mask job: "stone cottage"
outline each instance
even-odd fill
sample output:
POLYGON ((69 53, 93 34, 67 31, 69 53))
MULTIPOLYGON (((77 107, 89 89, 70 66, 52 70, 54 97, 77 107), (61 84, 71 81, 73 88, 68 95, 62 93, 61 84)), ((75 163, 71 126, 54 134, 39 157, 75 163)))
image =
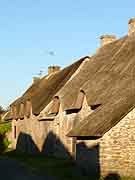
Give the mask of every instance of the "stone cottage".
POLYGON ((11 104, 9 113, 6 118, 8 120, 12 120, 12 146, 19 151, 24 152, 42 152, 46 154, 65 155, 75 158, 82 166, 86 166, 86 170, 93 173, 105 175, 110 172, 118 173, 121 175, 130 176, 134 176, 135 164, 135 80, 135 17, 129 20, 129 26, 128 35, 125 36, 119 39, 112 35, 105 35, 101 36, 101 46, 94 55, 90 57, 88 56, 82 58, 73 64, 61 70, 58 66, 49 67, 48 75, 34 82, 30 88, 19 98, 11 104))

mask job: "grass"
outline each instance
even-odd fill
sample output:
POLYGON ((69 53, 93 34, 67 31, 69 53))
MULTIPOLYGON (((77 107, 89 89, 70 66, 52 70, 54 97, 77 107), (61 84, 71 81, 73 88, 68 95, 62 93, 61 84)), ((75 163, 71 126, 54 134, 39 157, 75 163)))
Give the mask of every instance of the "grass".
POLYGON ((51 157, 46 157, 42 155, 31 155, 21 154, 21 155, 13 153, 7 153, 5 156, 9 158, 15 159, 22 163, 24 165, 31 171, 36 174, 43 175, 49 175, 54 177, 59 180, 83 180, 89 180, 91 179, 87 176, 83 176, 81 172, 73 161, 61 158, 51 157))
MULTIPOLYGON (((15 159, 24 165, 30 171, 35 174, 42 175, 48 175, 54 177, 58 180, 97 180, 93 177, 87 176, 86 175, 84 176, 81 171, 76 165, 73 161, 61 158, 52 157, 47 157, 43 155, 35 155, 17 154, 13 152, 10 152, 4 155, 5 156, 9 158, 14 159, 15 159)), ((135 180, 135 178, 131 177, 121 177, 120 180, 135 180)), ((104 180, 103 176, 102 178, 101 176, 100 180, 104 180)), ((113 180, 112 178, 111 180, 113 180)), ((114 180, 116 180, 115 178, 114 180)))

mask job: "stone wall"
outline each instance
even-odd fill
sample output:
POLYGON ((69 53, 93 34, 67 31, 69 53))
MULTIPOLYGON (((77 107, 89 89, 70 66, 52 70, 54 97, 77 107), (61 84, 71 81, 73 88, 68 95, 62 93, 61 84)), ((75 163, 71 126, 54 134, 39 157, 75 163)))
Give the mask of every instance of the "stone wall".
POLYGON ((133 110, 126 116, 115 126, 106 133, 102 138, 98 139, 87 138, 83 137, 82 139, 70 138, 66 136, 69 130, 75 126, 78 122, 83 120, 85 116, 93 112, 88 105, 85 97, 82 109, 77 113, 66 114, 60 106, 60 112, 53 121, 41 121, 39 122, 36 116, 32 115, 28 120, 25 116, 25 120, 13 120, 12 123, 13 129, 12 133, 13 141, 12 145, 15 149, 19 143, 24 141, 25 143, 19 146, 19 150, 25 150, 29 152, 33 151, 37 148, 39 152, 43 152, 47 153, 51 152, 57 155, 68 155, 72 157, 74 156, 79 161, 87 168, 87 172, 96 170, 96 173, 101 173, 99 174, 105 175, 110 172, 117 172, 121 175, 126 176, 130 175, 134 176, 135 162, 135 109, 133 110), (18 142, 19 137, 21 133, 26 135, 27 137, 22 138, 20 142, 18 142), (16 126, 16 133, 17 137, 14 139, 14 126, 16 126), (36 148, 32 148, 32 144, 34 144, 36 148))
MULTIPOLYGON (((16 148, 16 144, 18 144, 18 139, 20 139, 20 134, 24 134, 22 135, 27 136, 29 137, 24 137, 19 141, 19 145, 17 145, 17 148, 20 152, 20 148, 24 150, 24 148, 26 152, 31 149, 32 149, 33 152, 33 148, 26 146, 32 146, 32 144, 38 148, 39 152, 46 151, 50 152, 54 151, 55 154, 63 156, 67 155, 72 157, 75 156, 76 144, 76 138, 71 138, 67 137, 67 134, 75 124, 82 120, 84 117, 93 112, 90 108, 87 103, 86 97, 85 96, 82 109, 77 113, 66 114, 66 112, 63 112, 63 110, 61 106, 58 114, 54 120, 52 121, 38 121, 39 116, 35 116, 31 114, 30 118, 26 118, 26 117, 22 120, 13 120, 12 123, 12 135, 13 141, 12 145, 15 149, 16 148), (14 136, 14 126, 16 126, 16 133, 17 137, 15 139, 14 136), (20 142, 20 141, 24 141, 26 142, 22 146, 20 142), (53 144, 53 146, 50 145, 53 144)), ((40 116, 44 116, 48 111, 51 104, 51 103, 41 112, 40 116)))
MULTIPOLYGON (((98 149, 95 149, 95 159, 97 167, 100 167, 99 172, 100 170, 100 174, 105 175, 111 172, 114 172, 119 174, 123 176, 135 176, 134 172, 135 166, 135 109, 132 111, 126 116, 115 126, 105 134, 102 138, 93 140, 78 140, 77 145, 82 144, 84 148, 85 146, 85 150, 84 153, 81 149, 81 157, 85 161, 92 161, 89 159, 90 155, 91 154, 85 152, 87 149, 87 152, 92 152, 93 147, 98 147, 98 149)), ((87 167, 90 171, 92 165, 91 163, 91 166, 87 167)), ((94 161, 93 166, 95 166, 95 162, 94 161)), ((80 150, 78 147, 77 151, 79 151, 80 150)))
MULTIPOLYGON (((58 114, 55 119, 51 121, 47 120, 43 121, 38 121, 39 116, 35 116, 31 114, 30 118, 25 117, 23 120, 17 119, 19 120, 13 120, 12 123, 12 145, 13 149, 15 149, 20 152, 27 152, 32 153, 36 151, 45 153, 49 154, 50 153, 54 153, 55 155, 64 156, 69 156, 72 154, 73 146, 72 139, 74 138, 68 138, 66 135, 69 129, 71 129, 73 120, 73 115, 69 116, 67 116, 62 110, 60 105, 60 110, 58 114), (16 128, 16 138, 14 137, 15 135, 15 126, 16 128)), ((44 116, 48 111, 49 107, 49 105, 41 112, 40 116, 44 116)))
POLYGON ((12 139, 13 139, 12 143, 12 147, 15 149, 19 150, 19 152, 22 148, 25 153, 26 150, 26 153, 28 149, 31 151, 30 154, 33 150, 34 145, 36 150, 40 152, 44 151, 43 149, 45 145, 45 142, 49 135, 49 132, 53 131, 53 122, 51 121, 38 121, 37 117, 33 115, 29 118, 26 118, 26 117, 22 120, 13 120, 12 123, 12 139), (14 137, 15 133, 14 130, 16 125, 16 138, 14 137), (29 147, 30 146, 32 147, 29 147))
POLYGON ((77 125, 75 124, 77 124, 84 119, 84 117, 93 112, 89 106, 88 107, 87 101, 85 96, 81 110, 77 113, 74 113, 66 114, 66 112, 62 112, 62 108, 61 110, 61 114, 60 112, 58 119, 59 118, 60 125, 59 130, 60 128, 59 133, 59 135, 58 135, 65 148, 73 159, 74 158, 76 157, 76 137, 68 137, 67 135, 70 130, 74 127, 77 125))

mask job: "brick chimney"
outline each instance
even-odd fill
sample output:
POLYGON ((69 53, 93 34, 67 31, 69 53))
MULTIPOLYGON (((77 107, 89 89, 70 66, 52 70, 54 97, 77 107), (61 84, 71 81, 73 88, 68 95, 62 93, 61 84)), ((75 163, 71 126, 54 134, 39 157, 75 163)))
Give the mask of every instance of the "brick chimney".
POLYGON ((102 35, 100 38, 101 47, 103 47, 103 46, 112 42, 118 39, 117 38, 115 35, 102 35))
POLYGON ((128 35, 130 35, 134 33, 135 33, 135 17, 133 18, 131 18, 128 22, 128 35))
POLYGON ((48 75, 53 74, 51 73, 55 73, 59 71, 60 71, 60 66, 49 66, 48 69, 48 75))

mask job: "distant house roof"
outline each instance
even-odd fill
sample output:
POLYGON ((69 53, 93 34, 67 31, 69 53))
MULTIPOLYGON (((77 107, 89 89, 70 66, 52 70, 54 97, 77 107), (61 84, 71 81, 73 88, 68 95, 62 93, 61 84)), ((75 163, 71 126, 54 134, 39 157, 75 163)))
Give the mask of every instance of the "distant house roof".
POLYGON ((34 97, 32 97, 32 102, 33 114, 39 114, 52 99, 56 94, 65 84, 78 68, 85 58, 83 58, 81 59, 75 63, 65 68, 53 76, 51 76, 47 79, 46 80, 42 79, 39 85, 41 85, 40 86, 38 91, 34 97))
POLYGON ((103 47, 99 53, 89 61, 89 66, 87 63, 87 71, 89 68, 89 73, 87 73, 88 78, 84 79, 87 81, 80 87, 85 91, 87 99, 89 105, 98 104, 102 104, 94 112, 86 117, 73 128, 68 134, 68 136, 101 136, 114 126, 125 116, 135 107, 135 36, 127 36, 123 38, 103 47))
MULTIPOLYGON (((11 104, 11 108, 15 106, 17 111, 17 118, 19 118, 19 112, 21 104, 22 103, 24 103, 25 107, 26 105, 27 100, 31 101, 33 114, 37 115, 45 108, 55 95, 65 84, 78 68, 82 62, 83 62, 86 57, 84 57, 79 60, 71 65, 56 73, 48 76, 43 77, 42 79, 31 85, 29 89, 19 98, 14 102, 11 104)), ((12 112, 8 113, 7 119, 12 119, 13 117, 12 112)), ((21 115, 22 117, 22 112, 21 115)))

